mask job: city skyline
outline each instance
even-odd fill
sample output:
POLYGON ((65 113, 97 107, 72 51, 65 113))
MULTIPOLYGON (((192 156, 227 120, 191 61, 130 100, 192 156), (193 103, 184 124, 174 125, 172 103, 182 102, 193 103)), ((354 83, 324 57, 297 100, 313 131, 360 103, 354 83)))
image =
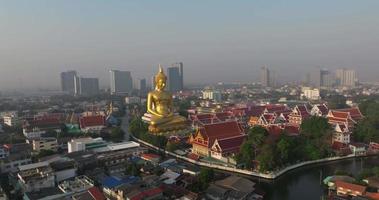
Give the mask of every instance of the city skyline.
POLYGON ((63 71, 75 70, 86 76, 99 78, 101 88, 109 84, 109 78, 107 72, 113 68, 132 72, 135 78, 144 78, 149 79, 159 63, 168 68, 171 63, 178 61, 186 63, 186 84, 201 83, 206 84, 221 81, 259 82, 260 67, 264 65, 277 72, 278 79, 284 81, 297 80, 299 74, 304 74, 319 66, 333 71, 338 68, 349 68, 357 70, 359 78, 366 81, 376 81, 379 73, 379 58, 375 55, 378 50, 379 18, 375 8, 379 5, 378 1, 359 2, 348 0, 306 2, 302 1, 280 2, 248 2, 240 3, 224 1, 210 1, 201 3, 167 1, 151 2, 143 1, 138 3, 125 1, 115 1, 111 4, 102 2, 75 1, 56 2, 42 1, 30 1, 4 2, 0 7, 0 23, 2 28, 0 54, 0 90, 40 88, 47 89, 59 89, 59 73, 63 71))

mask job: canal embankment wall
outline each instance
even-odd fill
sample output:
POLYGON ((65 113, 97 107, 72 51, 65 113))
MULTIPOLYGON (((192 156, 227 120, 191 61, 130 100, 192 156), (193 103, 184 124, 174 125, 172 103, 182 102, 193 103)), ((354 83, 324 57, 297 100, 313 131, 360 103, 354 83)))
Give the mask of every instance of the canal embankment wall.
POLYGON ((257 172, 253 171, 234 168, 206 162, 201 161, 197 161, 165 150, 139 139, 131 135, 132 139, 148 147, 157 151, 163 152, 171 156, 184 161, 200 166, 222 170, 234 173, 237 173, 245 175, 258 177, 264 179, 273 180, 281 176, 290 171, 301 167, 310 165, 342 160, 347 159, 358 157, 364 157, 357 155, 339 156, 326 158, 315 160, 310 161, 306 161, 291 165, 274 172, 266 173, 257 172))

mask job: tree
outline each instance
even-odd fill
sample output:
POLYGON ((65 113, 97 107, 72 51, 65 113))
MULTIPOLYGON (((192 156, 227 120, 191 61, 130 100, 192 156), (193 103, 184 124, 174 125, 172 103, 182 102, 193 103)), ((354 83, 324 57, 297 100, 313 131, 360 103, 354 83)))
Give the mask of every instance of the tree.
POLYGON ((353 132, 353 136, 355 141, 368 143, 369 142, 379 142, 379 103, 375 101, 365 101, 360 104, 360 108, 361 110, 365 115, 364 119, 358 122, 357 126, 354 128, 353 132))
POLYGON ((129 127, 129 132, 133 134, 134 136, 139 137, 143 134, 147 132, 148 128, 147 124, 142 121, 142 119, 136 117, 130 122, 129 127))
POLYGON ((123 139, 124 135, 124 131, 119 127, 116 127, 112 128, 110 135, 110 139, 115 142, 121 141, 123 139))
POLYGON ((255 126, 251 128, 250 128, 248 132, 248 140, 250 140, 254 146, 258 146, 262 144, 267 136, 269 135, 267 130, 261 126, 255 126))
POLYGON ((211 181, 214 179, 214 170, 210 168, 201 168, 199 176, 199 180, 202 190, 206 189, 211 181))
POLYGON ((252 162, 255 158, 254 155, 254 151, 252 142, 249 140, 245 140, 247 141, 244 141, 240 148, 240 151, 235 158, 236 158, 236 162, 240 164, 244 164, 246 169, 251 169, 252 167, 252 162))
POLYGON ((178 145, 176 143, 170 142, 168 141, 166 145, 166 150, 172 152, 173 152, 178 149, 178 145))
POLYGON ((372 170, 373 174, 377 177, 379 178, 379 167, 374 167, 372 170))
POLYGON ((275 159, 274 154, 275 156, 275 151, 274 146, 266 145, 264 145, 260 153, 257 157, 257 159, 259 162, 259 170, 262 172, 270 171, 274 169, 276 162, 275 164, 275 159))
POLYGON ((322 117, 313 116, 309 118, 304 120, 301 125, 301 132, 312 139, 317 138, 319 138, 327 134, 330 129, 330 126, 327 119, 322 117))
POLYGON ((281 163, 287 163, 289 160, 291 149, 293 148, 293 144, 294 144, 292 140, 288 136, 284 135, 282 135, 279 140, 277 144, 277 148, 279 155, 281 163))

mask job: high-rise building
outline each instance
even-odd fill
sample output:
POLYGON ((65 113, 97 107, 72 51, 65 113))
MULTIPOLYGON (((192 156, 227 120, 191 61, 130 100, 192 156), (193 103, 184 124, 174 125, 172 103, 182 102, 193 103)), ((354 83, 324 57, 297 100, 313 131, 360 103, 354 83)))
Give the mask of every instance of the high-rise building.
POLYGON ((61 80, 61 87, 62 91, 67 92, 70 94, 74 94, 75 92, 75 84, 74 86, 75 77, 77 76, 77 72, 75 71, 66 71, 68 72, 63 72, 60 74, 61 80))
POLYGON ((261 69, 261 85, 265 87, 269 87, 270 85, 270 73, 269 69, 265 66, 264 65, 261 69))
POLYGON ((168 86, 169 91, 174 92, 180 91, 183 90, 184 85, 183 80, 184 79, 183 74, 183 63, 181 62, 177 63, 173 63, 172 67, 167 68, 168 86))
POLYGON ((140 95, 143 96, 147 93, 147 88, 146 79, 140 79, 139 82, 139 87, 138 87, 140 95))
POLYGON ((98 78, 85 78, 77 76, 76 76, 74 80, 75 86, 75 94, 78 95, 94 95, 99 94, 99 82, 98 78))
POLYGON ((324 88, 328 88, 331 87, 332 82, 331 79, 332 79, 330 71, 326 69, 321 69, 320 72, 320 77, 319 86, 324 88))
POLYGON ((351 87, 355 87, 357 81, 356 72, 355 70, 349 69, 337 69, 336 72, 336 81, 337 85, 342 86, 351 87))
POLYGON ((130 71, 124 71, 114 70, 110 70, 110 84, 111 94, 114 94, 118 95, 123 94, 131 94, 131 93, 133 89, 133 83, 131 73, 130 71))
POLYGON ((314 87, 321 88, 327 88, 331 86, 332 82, 332 77, 330 71, 326 69, 314 68, 316 69, 312 70, 311 76, 312 82, 311 80, 312 84, 310 84, 314 87))

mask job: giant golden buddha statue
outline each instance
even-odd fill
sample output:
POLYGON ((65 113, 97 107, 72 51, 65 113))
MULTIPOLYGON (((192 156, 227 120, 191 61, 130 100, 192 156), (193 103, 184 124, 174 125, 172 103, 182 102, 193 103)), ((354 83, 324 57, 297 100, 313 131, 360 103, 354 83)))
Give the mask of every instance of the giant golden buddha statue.
POLYGON ((172 131, 185 129, 187 125, 186 118, 183 117, 174 113, 173 108, 173 103, 172 94, 165 90, 167 78, 162 69, 160 65, 158 74, 154 78, 155 90, 148 93, 147 100, 147 113, 142 118, 150 124, 149 129, 150 133, 160 133, 172 131))

